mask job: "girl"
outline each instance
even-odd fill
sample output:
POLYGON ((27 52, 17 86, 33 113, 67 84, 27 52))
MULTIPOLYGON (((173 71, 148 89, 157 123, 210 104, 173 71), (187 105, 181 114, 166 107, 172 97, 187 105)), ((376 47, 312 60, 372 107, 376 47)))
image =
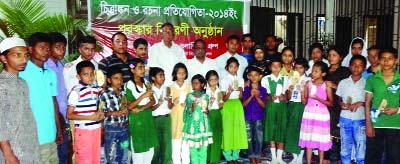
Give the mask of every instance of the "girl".
POLYGON ((213 143, 208 146, 208 151, 207 153, 208 157, 208 161, 211 163, 216 163, 220 162, 221 153, 222 131, 222 120, 220 108, 221 110, 223 101, 222 99, 222 93, 219 88, 218 85, 219 76, 215 70, 211 70, 206 73, 206 79, 208 83, 206 90, 206 94, 210 97, 209 110, 208 117, 210 121, 210 124, 212 132, 213 143))
MULTIPOLYGON (((254 45, 253 52, 254 56, 254 60, 250 62, 249 66, 251 66, 259 68, 262 72, 262 77, 266 76, 266 75, 270 74, 270 69, 269 71, 268 65, 269 63, 265 60, 264 59, 264 46, 260 45, 256 45, 255 47, 254 45)), ((246 75, 245 75, 246 77, 248 76, 246 75)))
POLYGON ((319 161, 320 164, 323 163, 324 151, 329 150, 332 145, 330 134, 330 119, 329 115, 328 106, 332 106, 333 102, 332 93, 331 88, 327 86, 323 78, 326 74, 328 70, 328 65, 320 61, 315 63, 312 69, 312 77, 313 81, 307 83, 302 94, 302 98, 306 103, 301 124, 299 143, 299 147, 306 148, 307 154, 307 164, 311 164, 312 149, 314 148, 318 149, 319 161))
POLYGON ((129 65, 131 69, 133 79, 129 81, 125 84, 125 88, 127 100, 129 101, 128 105, 129 113, 129 126, 131 146, 132 158, 134 163, 150 164, 153 157, 154 151, 154 147, 158 146, 157 136, 151 107, 154 105, 155 101, 153 96, 153 92, 145 84, 144 78, 145 72, 145 67, 144 63, 141 59, 135 58, 128 61, 129 65))
POLYGON ((294 55, 294 49, 290 47, 285 47, 282 51, 281 57, 283 64, 283 66, 280 73, 284 76, 292 76, 293 74, 293 65, 295 53, 294 55))
POLYGON ((225 68, 228 73, 221 81, 221 90, 223 93, 223 100, 226 102, 223 104, 223 108, 221 112, 222 118, 222 144, 223 154, 228 163, 238 163, 240 149, 247 149, 248 147, 243 107, 240 100, 242 97, 242 89, 244 84, 244 80, 239 76, 237 74, 239 66, 239 63, 237 59, 232 57, 227 60, 225 68))
MULTIPOLYGON (((332 93, 336 93, 337 86, 340 81, 350 76, 351 72, 348 67, 341 66, 341 64, 343 57, 342 53, 339 52, 337 48, 333 46, 328 49, 328 59, 330 66, 328 71, 325 77, 327 87, 331 88, 332 93)), ((335 163, 340 160, 340 145, 341 147, 340 138, 340 129, 338 126, 341 108, 339 102, 338 96, 335 94, 333 94, 333 106, 329 108, 331 125, 330 129, 332 138, 334 142, 333 143, 332 147, 329 151, 325 152, 325 160, 329 160, 331 163, 335 163)))
POLYGON ((309 68, 307 60, 303 58, 297 58, 295 61, 294 68, 297 73, 294 73, 292 79, 292 83, 289 88, 287 92, 288 98, 290 100, 288 104, 288 116, 289 120, 287 124, 287 133, 292 135, 286 135, 285 152, 289 152, 293 154, 293 159, 289 164, 301 164, 302 162, 304 150, 301 150, 298 144, 300 132, 300 126, 304 109, 304 100, 301 99, 302 90, 301 89, 305 83, 311 79, 305 75, 305 71, 309 68), (299 76, 295 75, 298 73, 299 76))
POLYGON ((207 164, 207 146, 213 142, 212 137, 212 133, 210 128, 209 121, 207 116, 209 103, 209 99, 208 95, 204 93, 204 88, 206 81, 202 75, 198 74, 192 77, 192 84, 193 92, 189 93, 186 98, 185 102, 184 117, 183 139, 183 144, 190 146, 190 158, 192 164, 207 164))
MULTIPOLYGON (((318 61, 322 61, 327 64, 328 64, 329 67, 328 61, 324 57, 324 49, 322 44, 320 43, 314 43, 309 47, 308 51, 310 58, 309 65, 311 69, 313 65, 313 64, 318 61)), ((310 68, 307 72, 306 70, 306 74, 309 75, 311 74, 311 70, 310 68)))
POLYGON ((282 66, 282 61, 279 59, 274 59, 271 61, 270 68, 272 73, 269 75, 264 77, 261 82, 261 85, 267 89, 268 95, 266 106, 265 124, 264 135, 264 141, 268 142, 270 143, 272 159, 271 163, 285 163, 282 159, 283 150, 284 146, 284 141, 286 132, 287 112, 286 99, 284 95, 288 85, 287 86, 288 81, 286 76, 282 76, 280 73, 282 66))
POLYGON ((188 72, 186 66, 182 63, 177 63, 174 67, 172 74, 173 80, 173 84, 170 86, 173 105, 170 115, 171 115, 171 120, 172 142, 172 159, 174 164, 190 164, 189 153, 189 147, 186 145, 182 145, 182 141, 183 119, 183 113, 185 105, 184 103, 186 96, 191 90, 191 85, 184 83, 188 76, 188 72))
POLYGON ((247 76, 250 81, 250 85, 244 88, 243 97, 243 103, 245 114, 246 126, 248 141, 248 148, 247 153, 250 159, 250 164, 260 164, 261 151, 263 142, 263 122, 264 116, 265 102, 267 98, 267 90, 260 85, 261 76, 262 72, 256 67, 249 66, 247 70, 247 76))

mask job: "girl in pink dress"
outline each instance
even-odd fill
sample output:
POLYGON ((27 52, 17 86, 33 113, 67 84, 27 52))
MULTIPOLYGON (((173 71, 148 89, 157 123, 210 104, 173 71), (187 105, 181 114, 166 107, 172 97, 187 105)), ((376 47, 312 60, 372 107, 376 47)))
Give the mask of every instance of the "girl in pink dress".
POLYGON ((320 62, 316 62, 313 66, 311 75, 313 80, 306 85, 303 92, 302 97, 306 102, 302 120, 301 125, 300 133, 299 146, 306 149, 307 153, 307 164, 310 164, 311 162, 312 149, 318 149, 319 159, 319 163, 323 162, 324 151, 329 150, 332 144, 330 134, 330 117, 328 109, 328 106, 332 106, 333 102, 333 98, 331 88, 327 87, 325 82, 323 78, 328 70, 327 64, 320 62))

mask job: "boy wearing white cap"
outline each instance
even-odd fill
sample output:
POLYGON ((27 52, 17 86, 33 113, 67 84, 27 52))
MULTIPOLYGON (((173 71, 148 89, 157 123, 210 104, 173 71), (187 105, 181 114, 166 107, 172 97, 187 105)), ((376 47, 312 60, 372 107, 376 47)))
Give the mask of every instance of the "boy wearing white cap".
POLYGON ((41 163, 39 152, 39 147, 36 124, 29 103, 29 94, 28 87, 25 81, 18 77, 20 71, 25 69, 28 58, 28 53, 25 42, 19 38, 13 37, 4 39, 0 44, 0 56, 1 62, 5 65, 5 69, 0 74, 0 144, 0 163, 41 163))

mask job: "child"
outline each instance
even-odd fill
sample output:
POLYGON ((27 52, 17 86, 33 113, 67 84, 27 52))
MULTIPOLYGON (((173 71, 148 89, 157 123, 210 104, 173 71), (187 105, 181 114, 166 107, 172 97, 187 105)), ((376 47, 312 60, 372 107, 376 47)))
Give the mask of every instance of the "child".
POLYGON ((323 163, 324 152, 330 149, 332 145, 330 134, 330 119, 329 112, 327 107, 332 106, 333 102, 333 98, 331 88, 326 86, 326 84, 323 78, 326 74, 328 70, 328 65, 321 61, 317 61, 319 62, 314 63, 311 74, 313 81, 309 81, 306 85, 302 94, 302 98, 306 103, 301 123, 300 135, 299 142, 299 147, 306 148, 307 160, 307 164, 311 164, 312 149, 314 148, 318 149, 319 163, 323 163))
POLYGON ((270 74, 270 71, 268 67, 269 63, 265 60, 264 59, 264 46, 260 45, 256 45, 253 49, 254 59, 249 64, 249 66, 251 66, 259 68, 262 72, 262 77, 266 76, 266 75, 270 74))
POLYGON ((192 164, 207 164, 207 146, 212 143, 212 133, 210 127, 209 121, 207 116, 209 104, 209 99, 208 95, 204 93, 204 88, 206 81, 202 75, 198 74, 192 77, 192 86, 193 92, 189 93, 186 98, 185 103, 186 105, 184 111, 184 122, 183 135, 182 139, 184 145, 188 145, 190 148, 190 159, 192 164))
MULTIPOLYGON (((314 43, 309 47, 308 52, 311 60, 309 60, 309 67, 312 68, 313 64, 318 61, 322 61, 330 66, 329 65, 328 60, 324 58, 324 49, 322 44, 320 43, 314 43)), ((311 76, 311 69, 310 69, 306 71, 306 75, 311 76)))
POLYGON ((158 67, 152 67, 149 72, 150 76, 150 81, 154 84, 152 87, 153 93, 156 103, 152 108, 153 110, 152 114, 154 118, 157 134, 158 141, 160 146, 155 148, 155 152, 154 157, 152 163, 169 164, 172 159, 172 146, 171 119, 170 115, 171 109, 173 105, 170 90, 168 91, 167 87, 164 85, 165 77, 164 70, 158 67))
POLYGON ((223 101, 222 99, 222 93, 219 88, 218 85, 219 77, 218 73, 214 70, 211 70, 206 73, 206 79, 208 83, 206 90, 206 94, 210 97, 209 108, 208 118, 209 118, 210 125, 212 132, 213 143, 208 146, 208 150, 207 153, 208 157, 208 161, 211 163, 216 163, 220 162, 221 153, 222 131, 222 120, 220 108, 221 110, 223 101))
POLYGON ((294 49, 290 47, 284 47, 282 51, 281 57, 283 64, 280 74, 284 76, 292 76, 293 74, 293 65, 295 53, 294 54, 294 49))
POLYGON ((119 67, 111 66, 107 73, 107 81, 109 85, 105 92, 101 93, 100 98, 99 108, 105 105, 103 111, 105 116, 104 125, 104 145, 106 161, 108 163, 127 163, 128 157, 129 136, 128 125, 128 116, 127 118, 128 111, 126 107, 126 102, 123 102, 124 94, 121 88, 123 81, 123 74, 119 67))
POLYGON ((374 74, 380 70, 379 59, 378 57, 380 49, 377 46, 373 45, 367 49, 367 59, 370 64, 370 65, 367 69, 363 71, 362 76, 365 79, 367 79, 369 76, 374 74))
POLYGON ((133 79, 129 80, 125 85, 126 96, 128 101, 129 119, 129 124, 130 138, 132 157, 133 163, 150 164, 153 157, 154 151, 154 147, 158 147, 158 142, 154 120, 152 116, 152 111, 151 107, 154 105, 155 101, 150 86, 146 86, 144 81, 145 71, 145 67, 144 63, 141 59, 135 58, 126 62, 130 63, 129 67, 131 68, 131 70, 133 79))
POLYGON ((249 66, 247 70, 247 76, 250 81, 250 85, 245 87, 243 93, 243 103, 246 123, 246 127, 248 140, 248 146, 247 155, 249 156, 251 164, 257 164, 261 163, 260 156, 261 158, 261 152, 263 141, 263 124, 265 104, 267 97, 267 90, 260 85, 261 76, 262 74, 261 70, 256 67, 249 66))
POLYGON ((264 141, 268 142, 270 143, 272 159, 271 163, 285 163, 282 159, 283 150, 284 146, 284 141, 286 132, 287 112, 286 99, 284 95, 287 89, 288 85, 288 80, 286 76, 282 76, 280 73, 282 66, 282 61, 277 58, 271 61, 270 68, 272 73, 264 77, 261 82, 261 85, 267 89, 268 96, 266 106, 265 122, 264 137, 264 141))
POLYGON ((188 72, 186 66, 182 63, 177 63, 174 67, 172 74, 173 80, 174 83, 170 86, 173 103, 173 107, 171 113, 171 120, 172 142, 172 159, 174 164, 186 164, 190 163, 189 151, 189 147, 186 145, 182 145, 182 140, 183 118, 183 113, 185 105, 184 103, 186 96, 191 90, 191 86, 185 82, 188 76, 188 72))
POLYGON ((287 133, 291 135, 286 135, 285 152, 290 152, 293 156, 293 160, 289 163, 294 164, 298 164, 302 163, 303 156, 304 150, 301 150, 298 144, 300 132, 300 126, 303 114, 304 108, 304 101, 301 96, 302 92, 301 88, 306 84, 306 82, 310 80, 310 78, 306 76, 305 71, 309 68, 307 60, 303 58, 297 58, 294 62, 294 69, 299 73, 300 77, 292 77, 292 84, 290 85, 287 93, 289 101, 288 106, 288 117, 290 121, 287 122, 287 133))
POLYGON ((74 148, 76 163, 100 164, 101 133, 101 124, 100 120, 104 118, 103 112, 97 110, 97 106, 98 96, 101 88, 93 86, 94 78, 95 77, 94 72, 95 66, 89 61, 82 61, 76 65, 79 82, 80 83, 73 88, 68 97, 68 103, 67 118, 70 120, 74 120, 75 125, 74 140, 74 148))
POLYGON ((342 163, 352 163, 351 158, 352 148, 355 148, 356 163, 364 163, 366 138, 365 133, 365 116, 364 107, 365 93, 364 89, 366 81, 361 75, 367 63, 365 57, 358 55, 354 55, 350 61, 351 76, 341 81, 340 82, 337 89, 336 94, 339 98, 339 103, 342 109, 340 113, 339 123, 341 138, 341 151, 340 151, 342 163))
POLYGON ((238 76, 239 63, 237 59, 232 57, 227 60, 225 68, 228 74, 221 80, 221 90, 223 93, 223 99, 225 102, 223 108, 221 112, 222 118, 222 144, 223 154, 226 160, 231 163, 238 163, 240 149, 247 149, 248 147, 243 107, 241 101, 242 95, 244 82, 242 76, 238 76))
POLYGON ((395 70, 398 59, 397 50, 393 48, 382 50, 379 54, 379 58, 381 69, 375 75, 371 75, 367 80, 365 88, 366 93, 365 104, 366 131, 367 139, 365 159, 365 163, 380 163, 383 154, 385 154, 387 163, 400 163, 399 149, 400 147, 400 116, 399 103, 400 93, 399 89, 400 79, 400 74, 395 70))

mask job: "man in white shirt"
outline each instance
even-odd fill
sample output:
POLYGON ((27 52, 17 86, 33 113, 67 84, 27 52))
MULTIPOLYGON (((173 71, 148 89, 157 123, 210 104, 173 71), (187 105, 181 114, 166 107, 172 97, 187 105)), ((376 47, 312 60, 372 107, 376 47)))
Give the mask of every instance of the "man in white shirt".
POLYGON ((78 84, 79 81, 77 77, 76 66, 79 62, 84 61, 91 61, 97 70, 98 64, 93 58, 95 53, 96 41, 95 37, 89 36, 85 36, 79 39, 78 44, 79 48, 78 50, 80 54, 80 56, 75 60, 69 63, 65 64, 63 72, 66 87, 68 94, 74 86, 78 84))
POLYGON ((239 47, 240 39, 237 35, 230 35, 226 40, 226 42, 227 52, 223 54, 216 58, 216 63, 218 63, 217 68, 218 66, 218 74, 220 75, 220 79, 221 79, 228 74, 225 68, 227 60, 231 57, 233 57, 237 59, 239 63, 239 67, 238 71, 237 76, 242 77, 246 68, 248 65, 247 59, 237 53, 238 47, 239 47))
POLYGON ((172 83, 172 72, 175 65, 176 64, 180 62, 185 64, 187 60, 185 54, 184 50, 180 46, 173 42, 174 36, 175 36, 174 29, 173 25, 170 23, 164 23, 161 27, 162 41, 151 46, 149 50, 148 66, 151 67, 158 67, 162 68, 165 72, 165 84, 168 85, 172 83))
POLYGON ((207 58, 206 55, 207 46, 205 41, 201 39, 197 39, 194 43, 193 46, 194 56, 196 56, 192 59, 188 60, 187 65, 188 70, 189 74, 188 79, 191 80, 191 79, 194 75, 199 74, 203 75, 205 78, 206 73, 211 70, 219 71, 218 70, 215 60, 207 58))

